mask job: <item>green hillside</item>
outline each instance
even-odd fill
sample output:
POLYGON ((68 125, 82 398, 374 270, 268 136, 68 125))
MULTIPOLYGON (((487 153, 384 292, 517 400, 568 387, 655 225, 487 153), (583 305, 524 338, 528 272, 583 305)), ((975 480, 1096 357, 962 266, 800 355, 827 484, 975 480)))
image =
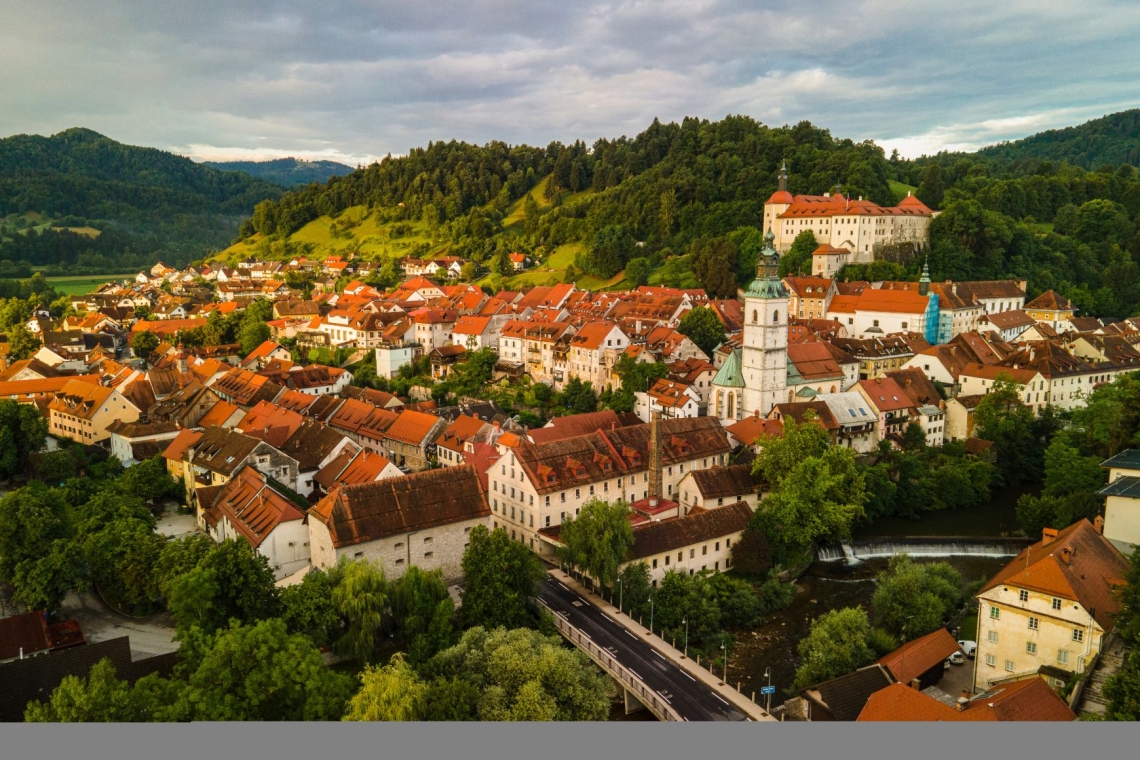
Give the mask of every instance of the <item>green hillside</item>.
POLYGON ((223 171, 238 171, 243 172, 254 178, 279 185, 285 188, 291 188, 317 182, 324 182, 334 176, 343 176, 352 172, 353 167, 337 162, 324 160, 310 161, 290 157, 279 159, 260 161, 233 161, 225 162, 205 161, 201 164, 223 171))
POLYGON ((1116 167, 1123 164, 1140 166, 1140 109, 1133 109, 1091 120, 1081 125, 1042 132, 1020 140, 1002 143, 984 148, 977 152, 978 157, 1010 161, 1043 161, 1066 162, 1090 170, 1106 166, 1116 167))
POLYGON ((238 224, 260 200, 280 197, 282 188, 242 173, 219 171, 165 151, 121 144, 91 130, 75 128, 52 136, 20 135, 0 139, 0 258, 40 267, 113 272, 163 260, 182 264, 228 244, 237 233, 238 224))

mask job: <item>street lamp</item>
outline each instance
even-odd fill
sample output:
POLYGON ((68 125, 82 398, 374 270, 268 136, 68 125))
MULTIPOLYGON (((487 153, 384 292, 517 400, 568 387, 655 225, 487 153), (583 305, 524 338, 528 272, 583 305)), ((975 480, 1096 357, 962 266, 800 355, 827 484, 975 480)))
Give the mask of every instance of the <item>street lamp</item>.
POLYGON ((771 691, 771 672, 770 667, 767 667, 764 676, 768 682, 768 692, 766 695, 766 712, 770 713, 771 691))
POLYGON ((726 642, 722 642, 720 647, 724 654, 724 675, 723 680, 726 685, 727 683, 727 673, 728 655, 728 651, 726 647, 726 642))
POLYGON ((650 632, 652 635, 653 629, 654 604, 654 600, 652 596, 650 596, 651 614, 651 619, 650 632))
POLYGON ((683 622, 685 626, 685 640, 684 653, 687 658, 688 637, 689 625, 687 620, 687 616, 683 617, 683 622))
POLYGON ((617 577, 617 582, 619 586, 619 612, 622 612, 623 602, 623 595, 624 589, 621 576, 617 577))

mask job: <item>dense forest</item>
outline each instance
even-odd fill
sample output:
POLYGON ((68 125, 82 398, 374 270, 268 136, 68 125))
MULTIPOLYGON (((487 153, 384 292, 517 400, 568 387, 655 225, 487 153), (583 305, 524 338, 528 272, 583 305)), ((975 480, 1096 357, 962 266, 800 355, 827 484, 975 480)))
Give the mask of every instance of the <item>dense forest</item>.
POLYGON ((220 171, 164 151, 125 145, 86 129, 70 129, 50 137, 19 135, 0 140, 0 217, 8 220, 0 229, 0 259, 77 271, 85 269, 115 269, 160 259, 182 264, 229 243, 241 220, 259 200, 281 196, 282 188, 241 173, 220 171), (86 228, 90 234, 68 237, 59 228, 86 228))
POLYGON ((353 167, 338 162, 324 160, 310 161, 289 157, 280 159, 261 161, 205 161, 201 164, 223 171, 241 171, 256 179, 267 181, 289 189, 315 182, 323 183, 333 176, 344 176, 354 171, 353 167))
POLYGON ((1046 160, 1069 163, 1087 169, 1098 169, 1106 166, 1115 167, 1121 164, 1140 166, 1140 109, 1133 109, 1095 119, 1078 126, 1046 131, 1020 140, 989 146, 978 151, 979 157, 1007 161, 1046 160))

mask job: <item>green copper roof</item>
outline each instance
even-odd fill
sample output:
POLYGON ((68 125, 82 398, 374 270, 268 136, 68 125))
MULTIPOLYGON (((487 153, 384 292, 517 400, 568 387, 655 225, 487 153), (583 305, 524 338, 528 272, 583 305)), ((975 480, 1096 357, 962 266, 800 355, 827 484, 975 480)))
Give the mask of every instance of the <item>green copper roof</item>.
POLYGON ((712 382, 713 386, 732 387, 744 387, 745 385, 742 373, 741 364, 741 350, 737 349, 730 353, 714 378, 712 382))
POLYGON ((788 292, 782 281, 778 279, 762 278, 758 278, 751 283, 745 293, 745 297, 752 297, 768 299, 781 299, 789 297, 788 292))

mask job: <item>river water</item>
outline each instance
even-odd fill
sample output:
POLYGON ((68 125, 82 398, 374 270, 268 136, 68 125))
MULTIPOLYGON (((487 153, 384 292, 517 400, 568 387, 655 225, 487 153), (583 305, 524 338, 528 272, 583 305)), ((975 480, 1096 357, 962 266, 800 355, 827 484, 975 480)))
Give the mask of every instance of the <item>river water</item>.
MULTIPOLYGON (((728 683, 742 683, 741 689, 748 697, 755 690, 757 701, 761 700, 760 686, 766 684, 765 669, 772 668, 772 682, 777 688, 771 705, 778 705, 791 695, 796 667, 800 661, 796 646, 808 634, 811 620, 829 610, 861 605, 870 612, 870 603, 875 587, 874 576, 886 567, 889 559, 884 557, 849 564, 844 561, 813 563, 796 582, 797 591, 790 607, 769 617, 759 629, 737 632, 737 642, 729 662, 728 683)), ((1018 534, 1014 511, 1017 499, 1027 488, 996 490, 987 504, 967 509, 927 513, 919 520, 886 518, 855 532, 856 543, 879 539, 901 539, 905 537, 1006 537, 1018 534)), ((946 561, 961 573, 965 583, 990 577, 1008 563, 1010 557, 973 556, 926 557, 917 561, 946 561)))

